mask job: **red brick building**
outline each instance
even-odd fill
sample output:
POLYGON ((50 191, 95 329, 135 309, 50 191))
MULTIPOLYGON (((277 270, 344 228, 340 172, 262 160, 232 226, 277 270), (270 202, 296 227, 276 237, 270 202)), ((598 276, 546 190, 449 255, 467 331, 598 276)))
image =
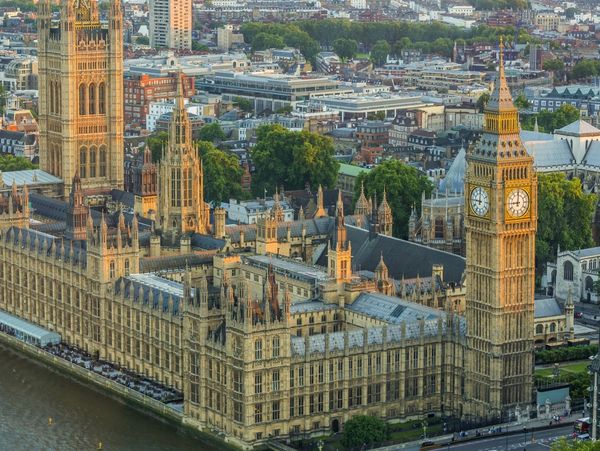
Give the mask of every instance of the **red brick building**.
MULTIPOLYGON (((130 128, 146 128, 146 116, 148 113, 150 103, 155 101, 175 99, 177 92, 177 77, 178 73, 172 73, 167 76, 157 77, 153 77, 147 74, 129 74, 124 77, 124 118, 126 126, 130 128)), ((183 75, 184 97, 188 98, 195 94, 194 81, 194 77, 183 75)))
POLYGON ((356 135, 361 144, 360 154, 362 161, 371 164, 376 162, 377 158, 382 156, 384 150, 383 145, 389 143, 389 136, 390 124, 380 121, 366 121, 359 124, 358 123, 356 135))

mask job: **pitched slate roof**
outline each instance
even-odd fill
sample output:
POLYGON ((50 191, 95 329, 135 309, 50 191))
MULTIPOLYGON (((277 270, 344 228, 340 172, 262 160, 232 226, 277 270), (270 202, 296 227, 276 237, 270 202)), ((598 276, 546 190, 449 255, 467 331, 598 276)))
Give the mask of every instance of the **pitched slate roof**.
MULTIPOLYGON (((348 239, 351 243, 353 261, 353 265, 356 270, 363 270, 374 271, 378 264, 382 255, 389 271, 389 276, 398 280, 405 278, 427 277, 431 275, 433 264, 441 264, 444 269, 444 278, 446 282, 460 283, 465 269, 465 259, 460 256, 421 245, 397 238, 380 235, 371 238, 367 230, 351 226, 346 226, 348 239)), ((326 265, 326 251, 317 264, 326 265)))
POLYGON ((555 298, 539 298, 534 300, 534 318, 542 318, 546 317, 559 316, 564 315, 558 303, 555 298))
POLYGON ((570 136, 584 136, 588 135, 592 136, 596 135, 596 136, 600 135, 600 129, 599 129, 584 121, 580 119, 557 130, 555 130, 555 133, 558 134, 570 136))

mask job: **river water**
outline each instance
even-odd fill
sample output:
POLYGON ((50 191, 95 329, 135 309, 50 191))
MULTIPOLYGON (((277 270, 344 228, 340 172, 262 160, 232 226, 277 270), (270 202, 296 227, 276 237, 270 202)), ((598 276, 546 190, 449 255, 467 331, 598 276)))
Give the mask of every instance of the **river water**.
POLYGON ((0 451, 78 451, 97 450, 100 441, 103 450, 134 451, 215 451, 223 448, 217 444, 204 441, 183 428, 147 415, 49 368, 0 345, 0 451))

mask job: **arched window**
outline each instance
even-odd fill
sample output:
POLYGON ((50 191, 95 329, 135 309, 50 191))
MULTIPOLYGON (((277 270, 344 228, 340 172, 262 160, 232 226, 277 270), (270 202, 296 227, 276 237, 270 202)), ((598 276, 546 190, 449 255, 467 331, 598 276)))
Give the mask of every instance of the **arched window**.
POLYGON ((115 264, 114 260, 112 260, 110 261, 109 272, 109 278, 112 279, 115 277, 115 264))
POLYGON ((106 157, 107 159, 106 150, 106 146, 102 145, 101 147, 100 145, 99 160, 99 176, 101 177, 105 177, 106 175, 106 157))
POLYGON ((85 147, 81 147, 80 152, 79 170, 79 174, 80 178, 86 178, 87 176, 87 148, 85 147))
POLYGON ((124 265, 125 275, 128 276, 130 271, 130 266, 129 259, 126 259, 124 265))
POLYGON ((550 326, 550 332, 552 333, 556 332, 556 323, 551 323, 550 326))
POLYGON ((86 88, 84 84, 82 82, 79 87, 79 114, 81 115, 85 115, 86 113, 86 88))
POLYGON ((556 270, 553 270, 551 273, 551 280, 552 284, 556 283, 556 270))
POLYGON ((538 324, 537 326, 536 324, 536 334, 542 334, 543 332, 543 326, 542 324, 538 324))
POLYGON ((55 101, 54 96, 55 92, 54 87, 54 82, 51 81, 49 84, 50 98, 50 106, 49 104, 50 109, 50 113, 55 113, 55 101))
POLYGON ((91 114, 96 114, 96 87, 93 83, 89 85, 89 104, 88 113, 91 114))
POLYGON ((587 276, 585 280, 585 287, 586 291, 592 291, 593 289, 593 280, 591 276, 587 276))
POLYGON ((92 178, 96 177, 97 171, 96 173, 97 155, 97 148, 93 145, 91 148, 90 146, 89 165, 90 169, 89 172, 89 176, 92 178))
POLYGON ((61 87, 60 82, 55 82, 55 103, 56 101, 55 109, 55 113, 60 114, 61 112, 61 87))
POLYGON ((571 281, 573 281, 573 265, 570 261, 566 261, 563 265, 563 276, 564 280, 571 281))
POLYGON ((435 228, 434 232, 435 234, 435 238, 444 238, 444 222, 443 218, 439 217, 438 216, 435 220, 435 228))
POLYGON ((105 85, 103 82, 98 85, 98 113, 101 114, 105 114, 106 112, 106 107, 105 109, 106 101, 105 99, 106 95, 105 85))

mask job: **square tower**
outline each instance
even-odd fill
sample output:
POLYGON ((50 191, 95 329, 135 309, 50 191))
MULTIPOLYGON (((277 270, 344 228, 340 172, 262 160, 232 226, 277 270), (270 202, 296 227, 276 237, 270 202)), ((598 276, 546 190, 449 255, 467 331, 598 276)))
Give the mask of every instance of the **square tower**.
POLYGON ((38 7, 39 95, 40 149, 40 168, 64 180, 65 198, 70 191, 73 178, 78 171, 83 191, 87 194, 107 192, 114 188, 123 188, 124 145, 123 128, 123 69, 122 14, 120 0, 111 0, 107 24, 100 21, 97 0, 69 0, 62 3, 59 22, 51 21, 51 6, 49 0, 40 0, 38 7))
POLYGON ((533 165, 533 158, 527 153, 520 139, 519 115, 515 107, 505 78, 502 55, 503 46, 501 41, 499 72, 491 98, 485 109, 485 130, 480 140, 468 150, 465 193, 467 210, 466 221, 466 304, 467 334, 466 397, 469 403, 466 413, 477 419, 500 420, 507 417, 511 410, 530 405, 532 400, 535 254, 535 238, 537 222, 537 178, 533 165))

